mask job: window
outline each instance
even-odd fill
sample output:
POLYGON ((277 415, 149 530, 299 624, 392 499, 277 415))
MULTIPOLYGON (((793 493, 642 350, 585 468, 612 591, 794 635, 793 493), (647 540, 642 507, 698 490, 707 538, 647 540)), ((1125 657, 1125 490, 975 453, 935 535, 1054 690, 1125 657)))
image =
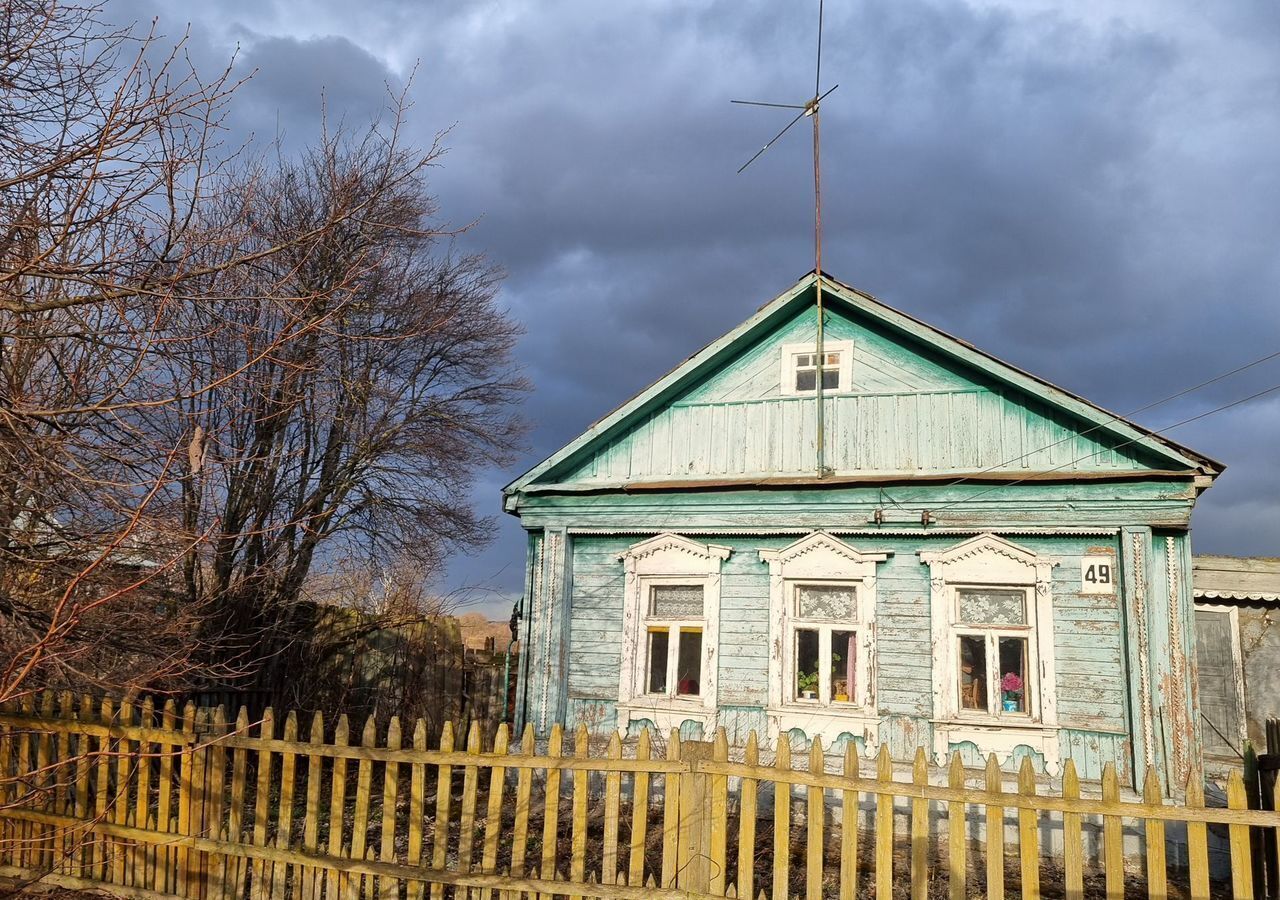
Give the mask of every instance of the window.
POLYGON ((1057 722, 1051 571, 1056 562, 994 535, 983 534, 941 551, 920 551, 921 562, 930 566, 934 704, 933 729, 935 759, 941 762, 960 744, 972 743, 981 754, 994 753, 1002 763, 1021 747, 1028 747, 1043 756, 1047 773, 1055 776, 1060 771, 1061 753, 1057 722))
POLYGON ((849 704, 858 696, 857 661, 857 589, 851 583, 793 583, 792 611, 788 619, 791 653, 789 694, 792 701, 824 705, 849 704))
POLYGON ((810 737, 819 736, 830 745, 844 735, 857 735, 868 748, 878 744, 879 716, 876 711, 872 667, 875 651, 876 566, 890 555, 886 552, 862 552, 827 533, 815 532, 783 548, 758 551, 770 570, 769 698, 767 712, 774 735, 798 729, 810 737))
POLYGON ((647 644, 645 677, 645 694, 667 697, 699 697, 705 678, 702 665, 703 649, 705 590, 703 584, 675 584, 650 584, 648 609, 645 623, 647 644))
POLYGON ((835 393, 848 392, 851 388, 853 345, 851 341, 829 340, 824 342, 821 360, 814 343, 785 344, 782 348, 781 391, 785 395, 815 394, 820 374, 823 391, 835 393))
POLYGON ((955 589, 956 612, 952 638, 956 644, 954 682, 958 695, 957 709, 961 715, 975 714, 994 717, 1028 717, 1036 705, 1033 701, 1034 680, 1031 662, 1034 656, 1027 606, 1027 589, 1021 588, 960 587, 955 589))
POLYGON ((633 721, 644 721, 663 732, 691 720, 700 724, 706 734, 716 721, 717 684, 716 657, 720 595, 720 566, 730 554, 730 548, 699 543, 674 534, 661 534, 634 545, 618 557, 625 569, 622 643, 618 701, 618 728, 626 732, 633 721))

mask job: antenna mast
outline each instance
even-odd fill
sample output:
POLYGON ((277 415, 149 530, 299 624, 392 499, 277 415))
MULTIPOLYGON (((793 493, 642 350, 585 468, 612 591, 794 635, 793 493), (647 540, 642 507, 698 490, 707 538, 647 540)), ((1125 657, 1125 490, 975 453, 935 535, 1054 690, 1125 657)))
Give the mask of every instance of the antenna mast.
POLYGON ((766 151, 803 117, 811 117, 813 125, 813 161, 815 222, 814 229, 815 264, 814 268, 817 321, 815 373, 816 424, 815 447, 817 477, 822 478, 831 473, 825 463, 824 378, 826 363, 824 344, 825 319, 823 297, 821 192, 820 127, 820 103, 840 85, 835 85, 824 93, 821 89, 821 64, 824 0, 819 0, 819 17, 817 39, 815 89, 812 98, 803 104, 787 104, 737 100, 730 101, 737 104, 801 110, 798 114, 739 169, 740 174, 766 151))

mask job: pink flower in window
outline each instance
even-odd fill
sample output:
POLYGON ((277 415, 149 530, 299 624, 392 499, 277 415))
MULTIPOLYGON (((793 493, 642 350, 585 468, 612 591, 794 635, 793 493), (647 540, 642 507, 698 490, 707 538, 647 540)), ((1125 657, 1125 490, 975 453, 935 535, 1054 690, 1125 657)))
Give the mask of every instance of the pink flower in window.
POLYGON ((1023 691, 1024 683, 1020 676, 1014 672, 1008 672, 1003 675, 1000 685, 1002 691, 1009 694, 1019 694, 1023 691))

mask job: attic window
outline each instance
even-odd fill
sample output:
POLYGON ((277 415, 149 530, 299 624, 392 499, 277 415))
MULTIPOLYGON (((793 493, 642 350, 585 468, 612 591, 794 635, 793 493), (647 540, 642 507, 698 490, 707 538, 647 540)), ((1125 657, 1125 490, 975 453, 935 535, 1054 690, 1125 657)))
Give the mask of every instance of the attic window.
POLYGON ((815 344, 786 344, 782 349, 781 391, 785 395, 806 395, 815 393, 820 371, 823 391, 833 393, 847 392, 851 389, 852 359, 853 350, 851 341, 825 341, 820 361, 815 344))

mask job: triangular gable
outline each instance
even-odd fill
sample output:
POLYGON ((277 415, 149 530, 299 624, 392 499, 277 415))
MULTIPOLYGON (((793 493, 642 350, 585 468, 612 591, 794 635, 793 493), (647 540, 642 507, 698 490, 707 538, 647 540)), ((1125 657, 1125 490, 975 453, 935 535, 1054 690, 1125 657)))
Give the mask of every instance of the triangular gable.
MULTIPOLYGON (((1216 475, 1222 467, 1212 460, 1107 411, 1063 389, 1000 360, 964 342, 824 275, 823 295, 830 312, 861 319, 943 361, 954 370, 970 372, 1018 402, 1027 401, 1045 421, 1057 420, 1060 432, 1064 427, 1094 436, 1083 447, 1115 448, 1117 460, 1123 451, 1132 469, 1192 470, 1216 475)), ((706 386, 724 371, 725 366, 814 305, 815 276, 812 272, 787 291, 766 304, 742 324, 710 344, 593 425, 573 441, 508 485, 503 492, 510 496, 535 482, 564 478, 574 482, 573 470, 595 454, 608 452, 610 442, 634 428, 643 427, 655 411, 706 386)), ((663 481, 661 476, 638 480, 663 481)))

